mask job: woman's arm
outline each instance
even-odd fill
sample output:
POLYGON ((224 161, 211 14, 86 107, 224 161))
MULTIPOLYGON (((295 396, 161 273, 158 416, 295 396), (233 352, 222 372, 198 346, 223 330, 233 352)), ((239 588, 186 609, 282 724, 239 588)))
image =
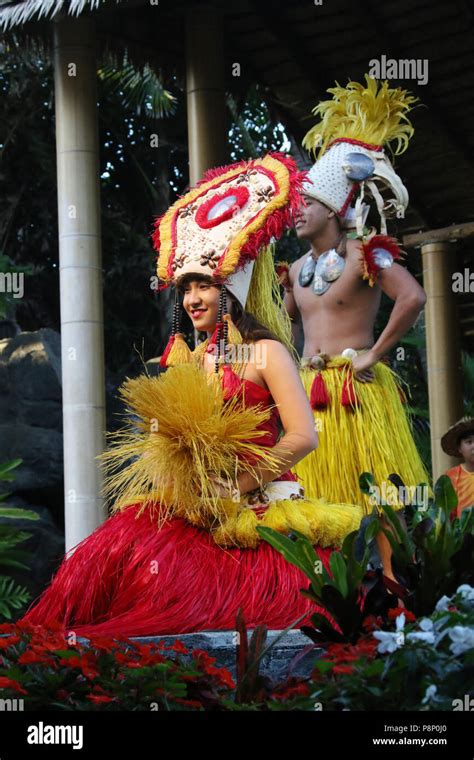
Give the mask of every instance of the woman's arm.
POLYGON ((294 362, 286 348, 279 341, 265 339, 258 342, 262 362, 255 365, 260 376, 265 382, 278 408, 283 427, 284 435, 271 451, 279 458, 280 466, 277 472, 266 467, 256 465, 255 469, 259 477, 258 481, 247 473, 240 473, 237 484, 242 494, 250 491, 273 480, 288 470, 318 446, 318 440, 311 408, 294 362))

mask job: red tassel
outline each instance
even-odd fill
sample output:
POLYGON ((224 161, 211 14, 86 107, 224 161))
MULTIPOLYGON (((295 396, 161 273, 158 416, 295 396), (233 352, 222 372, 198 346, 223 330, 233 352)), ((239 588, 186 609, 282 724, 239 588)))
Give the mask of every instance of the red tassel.
POLYGON ((358 401, 354 387, 352 375, 349 375, 344 379, 341 396, 341 402, 342 406, 347 407, 353 407, 357 405, 358 401))
POLYGON ((310 402, 311 406, 314 410, 321 409, 325 409, 329 405, 330 399, 322 373, 318 372, 312 383, 310 395, 310 402))
MULTIPOLYGON (((222 330, 224 322, 220 321, 222 322, 217 322, 215 329, 209 341, 206 351, 209 353, 213 353, 218 342, 219 337, 219 330, 222 330)), ((221 332, 221 336, 223 337, 223 332, 221 332)))
POLYGON ((167 367, 167 360, 170 352, 175 340, 175 336, 174 335, 170 336, 170 337, 164 352, 161 357, 159 364, 161 368, 166 369, 167 367))

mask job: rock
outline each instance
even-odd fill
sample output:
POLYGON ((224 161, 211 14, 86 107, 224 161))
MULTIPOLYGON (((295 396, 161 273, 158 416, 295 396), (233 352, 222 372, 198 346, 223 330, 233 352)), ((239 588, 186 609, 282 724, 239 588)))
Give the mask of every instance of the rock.
MULTIPOLYGON (((308 677, 313 669, 315 660, 322 653, 323 649, 313 644, 310 639, 295 628, 283 635, 263 659, 260 669, 260 674, 270 678, 274 681, 284 680, 290 675, 308 677), (298 658, 297 662, 292 661, 298 658)), ((133 637, 132 640, 141 643, 157 643, 163 640, 168 646, 178 639, 191 651, 195 649, 203 649, 211 656, 216 658, 216 666, 228 668, 235 680, 236 644, 238 635, 237 631, 209 631, 188 634, 141 637, 133 637)), ((283 632, 274 630, 267 633, 266 648, 283 632)), ((248 629, 249 640, 253 629, 248 629)), ((80 638, 82 642, 86 643, 88 639, 80 638)))
MULTIPOLYGON (((35 332, 22 332, 13 337, 0 340, 0 462, 21 457, 24 462, 14 472, 15 480, 0 488, 16 493, 34 490, 37 497, 40 490, 62 487, 63 473, 63 450, 62 433, 60 335, 51 329, 41 329, 35 332)), ((54 505, 55 511, 63 505, 54 505)), ((44 500, 39 496, 38 500, 41 504, 44 500)))

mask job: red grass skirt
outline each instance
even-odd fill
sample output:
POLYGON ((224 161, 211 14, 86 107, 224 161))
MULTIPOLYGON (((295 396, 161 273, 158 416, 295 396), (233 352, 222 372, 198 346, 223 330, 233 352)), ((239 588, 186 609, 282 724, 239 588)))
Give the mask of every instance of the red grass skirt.
MULTIPOLYGON (((58 621, 78 635, 136 636, 186 633, 210 630, 234 630, 237 612, 241 607, 247 627, 264 624, 270 629, 284 629, 307 611, 308 617, 293 627, 308 624, 311 614, 321 610, 298 591, 309 586, 309 581, 303 572, 286 561, 283 556, 262 539, 257 549, 224 549, 215 544, 207 531, 195 527, 181 519, 170 519, 159 531, 146 510, 137 518, 138 505, 133 505, 109 518, 77 546, 73 554, 62 562, 50 585, 23 618, 32 623, 47 626, 49 621, 58 621)), ((331 549, 314 548, 327 569, 331 549)))

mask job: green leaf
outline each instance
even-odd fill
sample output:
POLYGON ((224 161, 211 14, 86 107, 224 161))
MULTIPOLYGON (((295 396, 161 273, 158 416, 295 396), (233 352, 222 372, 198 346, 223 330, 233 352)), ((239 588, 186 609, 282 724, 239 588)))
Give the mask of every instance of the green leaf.
MULTIPOLYGON (((279 532, 264 526, 257 526, 257 531, 262 537, 265 540, 285 557, 291 563, 302 570, 316 587, 320 587, 322 579, 314 572, 315 562, 319 560, 309 540, 299 534, 301 537, 294 541, 279 532)), ((324 567, 322 576, 324 576, 324 567)))
POLYGON ((369 472, 363 472, 359 477, 359 486, 362 492, 363 493, 370 496, 373 492, 373 488, 375 485, 375 480, 373 474, 369 472))
POLYGON ((0 507, 0 518, 22 519, 31 520, 39 520, 40 518, 39 514, 33 511, 20 508, 12 507, 0 507))
POLYGON ((6 474, 11 472, 11 471, 19 466, 24 460, 20 458, 8 461, 0 465, 0 480, 7 480, 14 479, 9 476, 6 479, 5 476, 6 474))
POLYGON ((339 552, 333 552, 330 557, 329 563, 333 576, 333 583, 345 599, 347 597, 348 593, 347 569, 346 564, 342 556, 339 552))
POLYGON ((454 509, 457 507, 458 501, 456 493, 449 477, 443 474, 436 482, 434 489, 434 496, 435 504, 445 512, 449 514, 454 509))

